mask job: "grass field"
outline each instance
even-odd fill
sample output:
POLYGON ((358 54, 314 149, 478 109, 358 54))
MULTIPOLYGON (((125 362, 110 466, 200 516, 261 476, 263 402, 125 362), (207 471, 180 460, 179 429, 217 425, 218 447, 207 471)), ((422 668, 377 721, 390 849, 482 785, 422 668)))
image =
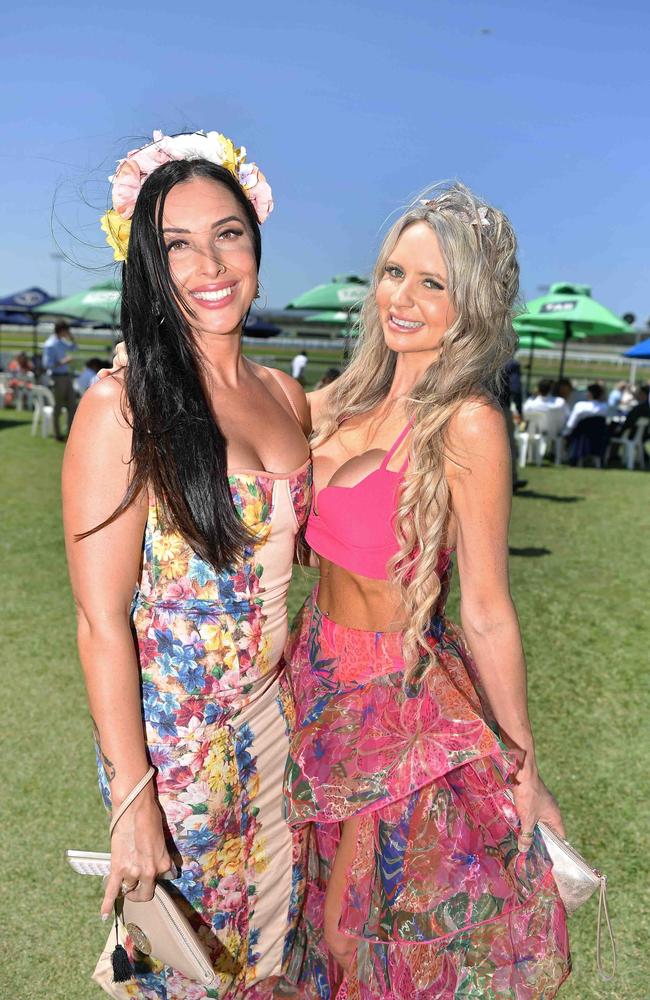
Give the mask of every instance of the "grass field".
MULTIPOLYGON (((648 567, 650 563, 650 475, 636 471, 550 468, 525 470, 530 484, 515 500, 512 530, 512 579, 530 666, 531 705, 543 773, 560 798, 571 839, 610 876, 611 910, 619 941, 620 974, 613 984, 601 984, 594 971, 595 900, 571 919, 575 972, 561 995, 566 1000, 646 1000, 650 995, 650 963, 648 959, 650 822, 648 803, 649 746, 648 567)), ((101 850, 107 848, 107 824, 96 787, 90 726, 75 648, 73 610, 66 576, 60 518, 59 475, 62 445, 30 436, 26 415, 0 411, 0 466, 2 473, 3 658, 5 665, 5 705, 2 728, 2 823, 3 895, 0 995, 4 1000, 89 1000, 102 994, 87 979, 108 931, 99 919, 99 882, 75 876, 62 861, 65 847, 101 850)), ((299 570, 290 596, 294 610, 311 582, 299 570)), ((456 615, 456 592, 449 611, 456 615)))

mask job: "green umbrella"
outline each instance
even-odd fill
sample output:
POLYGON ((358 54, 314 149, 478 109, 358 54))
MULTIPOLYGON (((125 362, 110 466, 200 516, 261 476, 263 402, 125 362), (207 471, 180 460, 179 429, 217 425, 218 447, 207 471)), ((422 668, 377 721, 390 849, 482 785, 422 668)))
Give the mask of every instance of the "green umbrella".
POLYGON ((591 290, 590 286, 564 283, 556 283, 551 286, 548 294, 533 300, 526 305, 526 312, 517 317, 519 329, 533 327, 544 330, 545 335, 549 336, 551 331, 560 332, 562 336, 562 350, 559 377, 563 377, 567 342, 577 333, 592 336, 603 336, 629 332, 630 328, 627 323, 591 297, 591 290))
POLYGON ((523 349, 529 349, 525 391, 529 395, 532 379, 534 351, 536 347, 545 348, 552 346, 551 340, 561 341, 564 333, 538 325, 529 324, 526 326, 521 323, 521 316, 517 315, 512 322, 519 339, 519 347, 523 349))
POLYGON ((68 297, 56 300, 34 310, 38 315, 44 317, 60 317, 85 323, 91 323, 98 326, 113 327, 118 326, 121 302, 121 285, 114 280, 96 285, 68 297))
POLYGON ((360 309, 368 289, 368 282, 355 275, 334 277, 330 283, 319 285, 295 298, 287 305, 286 309, 292 309, 321 312, 325 311, 332 312, 342 311, 349 312, 360 309))

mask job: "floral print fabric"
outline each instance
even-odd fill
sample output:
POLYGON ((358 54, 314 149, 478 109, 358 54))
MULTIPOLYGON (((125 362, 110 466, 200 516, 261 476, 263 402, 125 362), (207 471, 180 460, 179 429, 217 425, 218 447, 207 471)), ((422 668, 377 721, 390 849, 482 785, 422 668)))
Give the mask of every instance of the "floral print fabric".
POLYGON ((357 961, 338 993, 340 1000, 461 1000, 550 1000, 570 970, 565 914, 553 880, 549 858, 538 835, 527 855, 517 851, 518 817, 505 789, 515 764, 500 741, 481 694, 477 673, 459 630, 444 618, 444 603, 449 584, 450 556, 444 551, 439 567, 444 586, 428 639, 436 654, 436 666, 427 676, 405 686, 399 633, 377 633, 343 627, 322 616, 313 597, 306 602, 287 649, 298 716, 285 775, 286 812, 294 829, 310 826, 307 899, 299 933, 307 954, 303 975, 305 998, 334 998, 337 969, 329 959, 321 937, 324 893, 344 821, 358 822, 355 853, 346 881, 340 929, 358 940, 357 961))
MULTIPOLYGON (((119 995, 148 1000, 229 1000, 270 997, 287 963, 304 889, 304 836, 298 832, 291 833, 281 817, 282 774, 294 712, 280 654, 286 632, 286 597, 296 534, 306 515, 310 492, 310 467, 306 466, 288 479, 251 474, 230 476, 231 491, 241 519, 257 536, 235 571, 216 573, 182 538, 165 526, 155 502, 151 502, 145 536, 141 585, 133 605, 133 625, 139 652, 144 720, 149 757, 157 769, 157 787, 172 849, 183 858, 181 877, 169 885, 210 950, 219 981, 208 990, 153 960, 136 962, 136 979, 120 988, 119 995)), ((110 805, 108 789, 103 781, 105 802, 110 805)), ((128 936, 125 947, 134 955, 128 936)))

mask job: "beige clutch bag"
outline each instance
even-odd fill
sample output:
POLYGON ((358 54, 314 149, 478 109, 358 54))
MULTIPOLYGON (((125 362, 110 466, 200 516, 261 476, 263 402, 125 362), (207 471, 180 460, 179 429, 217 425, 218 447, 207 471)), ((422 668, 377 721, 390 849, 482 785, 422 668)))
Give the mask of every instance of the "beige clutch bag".
POLYGON ((599 890, 599 899, 596 938, 596 965, 599 976, 605 981, 610 981, 615 977, 617 960, 615 939, 607 905, 607 877, 597 869, 592 868, 584 858, 573 848, 569 842, 560 838, 545 822, 539 821, 537 826, 551 861, 554 879, 561 899, 568 914, 571 914, 591 898, 595 892, 599 890), (612 973, 608 975, 603 971, 601 949, 603 917, 607 928, 612 950, 612 973))
MULTIPOLYGON (((126 933, 130 938, 137 954, 153 958, 177 970, 189 979, 207 987, 213 984, 217 978, 208 951, 171 895, 163 886, 156 883, 153 899, 143 902, 131 900, 128 896, 118 897, 115 907, 115 930, 111 935, 93 976, 94 980, 113 996, 124 997, 129 994, 119 984, 127 982, 134 974, 124 947, 126 933)), ((85 874, 107 874, 110 869, 110 856, 71 851, 66 854, 74 869, 85 874)), ((155 774, 154 768, 150 768, 144 777, 126 798, 111 822, 110 835, 124 812, 155 774)))
MULTIPOLYGON (((605 981, 610 981, 615 977, 617 960, 615 939, 607 905, 607 878, 600 870, 592 868, 588 863, 571 845, 568 841, 561 838, 546 824, 540 820, 537 826, 551 861, 554 879, 561 899, 568 914, 571 914, 591 898, 595 892, 599 890, 599 898, 596 939, 596 964, 599 975, 605 981), (602 965, 601 947, 603 918, 607 927, 612 950, 612 970, 610 975, 605 974, 602 965)), ((505 793, 514 805, 514 798, 508 789, 505 793)))

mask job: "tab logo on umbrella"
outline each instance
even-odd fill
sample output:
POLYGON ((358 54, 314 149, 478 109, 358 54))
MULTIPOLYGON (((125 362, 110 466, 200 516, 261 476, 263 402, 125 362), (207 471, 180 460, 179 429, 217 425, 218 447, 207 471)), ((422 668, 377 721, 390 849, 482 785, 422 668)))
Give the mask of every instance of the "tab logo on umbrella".
POLYGON ((576 301, 564 301, 562 302, 547 302, 542 305, 539 311, 541 313, 553 313, 573 311, 576 307, 576 301))
POLYGON ((366 291, 365 287, 361 289, 358 287, 348 287, 339 289, 336 294, 340 303, 356 303, 361 302, 364 297, 366 291))

